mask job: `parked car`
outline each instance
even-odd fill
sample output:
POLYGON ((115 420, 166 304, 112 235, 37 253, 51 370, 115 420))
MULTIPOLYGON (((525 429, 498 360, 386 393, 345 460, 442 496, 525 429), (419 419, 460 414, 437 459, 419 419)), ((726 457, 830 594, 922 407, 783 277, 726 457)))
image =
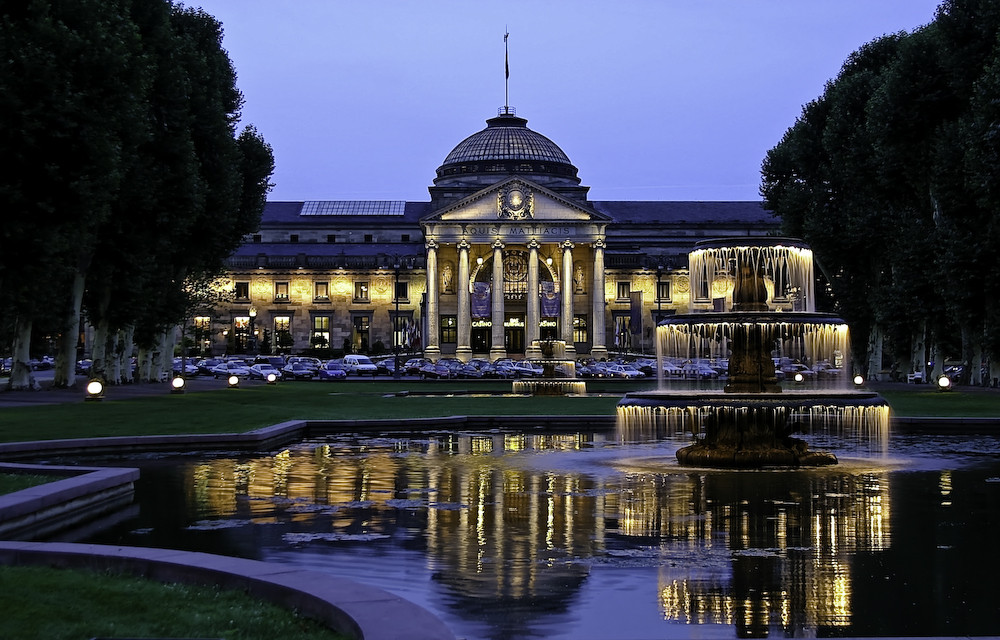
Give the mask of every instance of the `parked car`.
POLYGON ((383 358, 374 362, 377 368, 376 375, 392 375, 395 371, 395 360, 392 356, 387 358, 383 358))
POLYGON ((172 364, 172 370, 174 375, 181 375, 182 366, 183 368, 183 376, 197 376, 200 372, 199 368, 193 359, 174 358, 172 364))
POLYGON ((670 377, 680 377, 684 376, 684 369, 680 366, 674 363, 668 361, 664 361, 662 368, 664 375, 670 377))
POLYGON ((322 361, 318 358, 309 356, 290 356, 285 364, 291 364, 296 363, 301 364, 317 372, 323 365, 322 361))
POLYGON ((318 370, 317 374, 318 380, 343 380, 347 378, 347 373, 344 369, 342 362, 338 358, 327 362, 318 370))
POLYGON ((605 367, 606 376, 615 378, 632 379, 644 378, 645 374, 629 364, 616 364, 612 363, 605 367))
POLYGON ((250 374, 250 369, 243 361, 233 361, 223 362, 212 368, 212 375, 216 378, 236 376, 244 378, 249 378, 250 374))
POLYGON ((277 369, 284 367, 287 362, 283 356, 275 356, 259 355, 254 358, 253 364, 269 364, 277 369))
POLYGON ((294 380, 310 380, 317 376, 317 371, 299 362, 293 362, 286 365, 282 369, 283 377, 294 380))
MULTIPOLYGON (((75 371, 78 374, 85 375, 89 373, 93 365, 93 361, 89 359, 83 359, 76 362, 75 371)), ((6 359, 0 365, 0 373, 10 374, 10 363, 7 361, 11 359, 6 359)))
POLYGON ((216 358, 209 358, 198 361, 197 365, 200 375, 214 375, 213 369, 224 362, 222 359, 216 358))
POLYGON ((803 364, 795 363, 782 365, 781 369, 786 379, 794 379, 797 374, 801 374, 804 380, 814 380, 816 377, 816 371, 814 371, 803 364))
POLYGON ((258 363, 250 366, 250 378, 253 379, 267 380, 269 375, 274 374, 279 381, 282 377, 282 371, 268 363, 258 363))
POLYGON ((683 365, 682 370, 685 378, 706 379, 716 378, 720 375, 717 370, 702 362, 690 362, 683 365))
POLYGON ((527 360, 519 360, 513 362, 513 369, 517 377, 542 377, 544 370, 541 366, 527 360))
POLYGON ((342 360, 344 368, 348 375, 352 374, 360 376, 365 375, 375 376, 377 372, 377 367, 368 356, 357 354, 345 355, 342 360))
POLYGON ((419 371, 420 377, 426 379, 432 378, 439 379, 448 379, 452 377, 452 370, 445 364, 437 362, 429 362, 421 367, 419 371))
POLYGON ((405 363, 402 368, 403 369, 402 373, 409 375, 419 375, 420 368, 430 362, 430 360, 426 358, 410 358, 405 363))

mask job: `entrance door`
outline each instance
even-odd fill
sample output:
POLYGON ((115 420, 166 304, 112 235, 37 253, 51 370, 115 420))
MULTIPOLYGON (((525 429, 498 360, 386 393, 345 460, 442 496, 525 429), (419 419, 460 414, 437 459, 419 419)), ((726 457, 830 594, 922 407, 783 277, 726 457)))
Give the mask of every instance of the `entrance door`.
POLYGON ((509 353, 524 353, 525 349, 525 330, 524 315, 508 315, 504 324, 505 332, 504 331, 505 338, 504 342, 506 351, 509 353))
POLYGON ((488 353, 491 347, 492 327, 490 321, 475 321, 472 326, 470 339, 471 343, 471 348, 474 353, 488 353))

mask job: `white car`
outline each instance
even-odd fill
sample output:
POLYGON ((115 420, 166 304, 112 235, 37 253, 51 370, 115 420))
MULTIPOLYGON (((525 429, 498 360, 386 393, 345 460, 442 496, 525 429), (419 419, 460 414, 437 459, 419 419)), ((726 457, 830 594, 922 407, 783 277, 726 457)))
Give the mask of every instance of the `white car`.
POLYGON ((282 377, 282 372, 271 364, 265 363, 251 365, 249 377, 253 379, 267 380, 268 376, 272 374, 275 375, 275 379, 280 380, 282 377))
POLYGON ((350 354, 343 357, 342 362, 343 368, 349 375, 353 374, 358 376, 367 375, 375 376, 378 368, 371 360, 368 356, 356 354, 350 354))
POLYGON ((250 368, 244 363, 240 361, 232 361, 222 363, 211 369, 212 375, 216 378, 235 376, 246 378, 250 378, 250 368))
POLYGON ((645 374, 629 364, 610 364, 605 367, 606 375, 610 377, 630 379, 644 378, 645 374))

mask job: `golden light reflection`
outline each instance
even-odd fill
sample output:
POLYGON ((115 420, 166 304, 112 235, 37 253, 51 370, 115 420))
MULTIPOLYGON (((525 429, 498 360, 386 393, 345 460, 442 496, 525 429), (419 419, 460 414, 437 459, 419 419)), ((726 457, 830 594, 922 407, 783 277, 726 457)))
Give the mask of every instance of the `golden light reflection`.
MULTIPOLYGON (((750 634, 772 627, 800 636, 802 630, 848 625, 852 617, 851 553, 886 550, 890 543, 889 483, 884 473, 792 472, 755 475, 726 472, 586 474, 518 467, 507 456, 487 455, 502 446, 505 452, 580 450, 599 437, 588 434, 477 435, 449 434, 422 440, 373 439, 358 443, 337 440, 252 459, 216 459, 189 464, 185 482, 197 502, 200 517, 245 518, 258 522, 285 520, 316 526, 321 531, 391 532, 398 526, 402 511, 419 513, 428 561, 448 588, 484 604, 502 598, 568 597, 587 575, 586 561, 626 550, 653 550, 653 557, 663 557, 655 586, 662 618, 677 623, 734 625, 750 634)), ((942 475, 939 484, 944 498, 952 492, 950 476, 942 475)))

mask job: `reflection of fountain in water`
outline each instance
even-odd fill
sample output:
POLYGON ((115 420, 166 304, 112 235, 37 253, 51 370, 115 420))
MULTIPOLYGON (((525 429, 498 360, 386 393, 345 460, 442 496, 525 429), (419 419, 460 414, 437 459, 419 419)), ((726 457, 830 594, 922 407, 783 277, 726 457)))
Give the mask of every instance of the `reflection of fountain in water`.
POLYGON ((631 440, 660 437, 665 433, 691 432, 697 442, 676 452, 682 464, 719 467, 816 466, 836 464, 837 458, 829 453, 809 450, 806 442, 790 434, 820 426, 826 430, 847 429, 885 439, 888 425, 888 407, 876 394, 849 390, 843 382, 839 388, 782 393, 778 367, 784 363, 795 384, 807 383, 806 377, 832 376, 843 381, 849 376, 849 338, 846 324, 838 317, 814 312, 812 252, 801 241, 779 238, 761 238, 746 246, 735 240, 701 241, 690 257, 692 313, 663 320, 657 329, 658 367, 662 370, 665 361, 678 358, 727 357, 727 382, 722 393, 658 391, 628 394, 618 406, 622 437, 631 440))

